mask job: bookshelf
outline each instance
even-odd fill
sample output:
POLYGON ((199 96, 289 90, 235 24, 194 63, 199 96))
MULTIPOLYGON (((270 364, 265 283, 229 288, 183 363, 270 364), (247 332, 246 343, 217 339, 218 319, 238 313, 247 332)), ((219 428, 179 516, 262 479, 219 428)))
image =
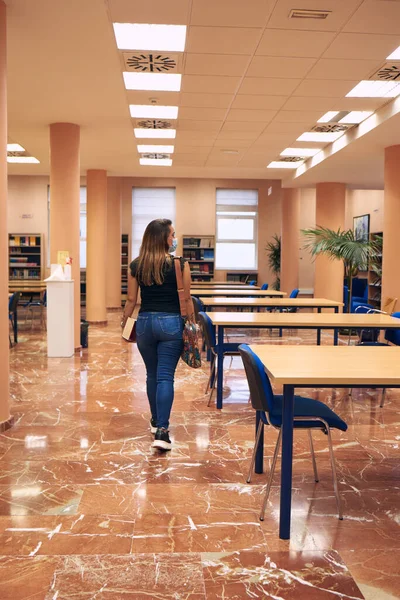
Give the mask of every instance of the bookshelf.
POLYGON ((80 273, 80 302, 81 306, 85 306, 86 304, 86 269, 81 268, 80 273))
POLYGON ((215 248, 215 237, 210 235, 205 235, 201 236, 197 235, 183 235, 183 257, 188 260, 190 266, 192 279, 195 281, 211 281, 214 276, 215 248))
POLYGON ((41 284, 43 280, 43 242, 41 234, 20 234, 12 233, 8 235, 9 267, 9 283, 10 289, 17 289, 21 290, 26 286, 34 287, 41 284))
POLYGON ((258 273, 249 271, 247 272, 227 272, 227 281, 230 282, 245 283, 245 284, 250 282, 251 281, 255 281, 257 286, 258 278, 258 273))
POLYGON ((129 234, 122 234, 121 237, 121 306, 126 302, 128 289, 128 276, 129 254, 129 234))
POLYGON ((370 233, 370 239, 379 243, 381 247, 381 252, 374 260, 370 262, 368 270, 368 303, 377 309, 381 309, 381 294, 382 272, 382 256, 383 236, 383 232, 370 233))

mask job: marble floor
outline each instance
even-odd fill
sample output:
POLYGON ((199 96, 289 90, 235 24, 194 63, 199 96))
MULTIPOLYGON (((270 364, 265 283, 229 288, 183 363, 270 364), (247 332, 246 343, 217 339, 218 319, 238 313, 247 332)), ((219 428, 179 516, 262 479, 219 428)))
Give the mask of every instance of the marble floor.
MULTIPOLYGON (((15 426, 0 436, 0 600, 97 600, 160 599, 221 600, 269 598, 279 600, 359 599, 388 600, 399 598, 400 447, 399 391, 389 390, 383 410, 379 408, 380 390, 357 390, 350 399, 345 390, 308 390, 304 392, 329 404, 349 425, 347 433, 333 433, 344 519, 337 520, 326 436, 314 434, 320 482, 315 484, 307 439, 301 432, 295 436, 292 538, 289 542, 278 539, 279 477, 277 473, 263 524, 258 517, 267 475, 255 475, 250 485, 244 481, 254 441, 254 414, 248 402, 249 396, 241 360, 226 361, 224 410, 208 407, 203 391, 207 380, 207 365, 197 372, 179 364, 171 428, 174 449, 166 455, 151 450, 144 368, 136 347, 120 340, 119 314, 110 313, 108 327, 90 327, 89 348, 71 359, 47 359, 43 332, 20 329, 20 343, 11 350, 11 396, 15 426)), ((315 334, 292 331, 281 340, 274 334, 252 332, 239 339, 277 343, 315 343, 315 334)), ((276 430, 265 432, 265 463, 268 470, 276 438, 276 430)), ((329 333, 323 334, 323 343, 333 343, 329 333)))

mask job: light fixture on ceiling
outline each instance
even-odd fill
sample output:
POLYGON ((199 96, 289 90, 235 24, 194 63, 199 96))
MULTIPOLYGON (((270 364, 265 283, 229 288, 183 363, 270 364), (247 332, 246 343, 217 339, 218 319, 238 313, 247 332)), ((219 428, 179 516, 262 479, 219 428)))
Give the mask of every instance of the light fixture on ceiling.
POLYGON ((373 112, 371 111, 351 111, 344 117, 339 121, 339 123, 350 124, 359 124, 373 114, 373 112))
POLYGON ((156 118, 177 119, 178 115, 178 106, 168 106, 146 105, 129 105, 131 117, 138 118, 156 118))
POLYGON ((400 94, 400 82, 394 81, 365 80, 364 80, 361 80, 345 97, 350 97, 371 98, 375 97, 382 98, 394 98, 400 94))
POLYGON ((172 166, 172 159, 158 159, 140 158, 140 165, 147 166, 172 166))
POLYGON ((141 139, 176 139, 176 129, 155 129, 139 128, 135 128, 134 133, 135 137, 141 139))
POLYGON ((141 50, 164 51, 178 51, 183 52, 185 48, 186 32, 186 26, 182 25, 141 24, 135 23, 113 23, 117 46, 121 50, 141 50))
POLYGON ((29 163, 36 164, 40 163, 40 161, 34 157, 32 156, 7 156, 7 162, 12 163, 29 163))
POLYGON ((7 146, 7 152, 25 152, 25 150, 20 144, 14 143, 8 143, 7 146))
POLYGON ((138 90, 161 91, 180 91, 181 87, 181 74, 149 73, 126 72, 126 70, 123 75, 126 90, 138 90))
POLYGON ((331 132, 327 133, 323 132, 306 132, 297 138, 297 141, 306 142, 317 142, 321 143, 326 142, 332 142, 336 140, 340 137, 346 132, 341 131, 339 132, 331 132))
POLYGON ((170 154, 174 153, 174 146, 172 145, 139 145, 137 146, 139 154, 140 153, 166 153, 170 154))
POLYGON ((387 58, 387 60, 400 60, 400 46, 398 46, 387 58))
POLYGON ((231 155, 235 155, 239 154, 239 151, 235 149, 221 149, 221 153, 231 155))
POLYGON ((298 168, 301 163, 301 161, 272 161, 267 167, 267 168, 284 169, 293 169, 298 168))
POLYGON ((318 148, 286 148, 285 150, 281 152, 280 156, 294 156, 303 158, 310 157, 311 157, 318 153, 322 149, 318 148))
POLYGON ((335 116, 339 114, 337 113, 340 111, 329 111, 323 115, 318 121, 318 123, 325 123, 329 122, 334 119, 335 116))
POLYGON ((324 20, 328 18, 332 11, 327 10, 313 9, 292 9, 289 14, 289 19, 307 19, 324 20))

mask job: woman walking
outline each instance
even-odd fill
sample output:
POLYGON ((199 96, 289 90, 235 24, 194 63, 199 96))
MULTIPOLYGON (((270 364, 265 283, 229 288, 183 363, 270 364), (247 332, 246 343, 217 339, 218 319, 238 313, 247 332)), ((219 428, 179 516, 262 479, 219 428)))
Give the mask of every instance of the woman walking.
MULTIPOLYGON (((183 347, 182 335, 184 323, 181 317, 174 258, 170 253, 176 250, 177 245, 174 227, 169 219, 156 219, 147 226, 143 238, 138 259, 132 260, 128 282, 128 298, 125 305, 121 324, 122 328, 136 307, 139 287, 141 294, 141 306, 136 325, 136 335, 138 348, 145 364, 147 375, 147 393, 151 412, 150 431, 156 435, 152 446, 164 451, 172 449, 169 435, 169 420, 174 397, 174 375, 183 347)), ((180 263, 183 275, 184 290, 191 321, 194 321, 194 310, 190 294, 191 278, 189 264, 181 258, 180 263)))

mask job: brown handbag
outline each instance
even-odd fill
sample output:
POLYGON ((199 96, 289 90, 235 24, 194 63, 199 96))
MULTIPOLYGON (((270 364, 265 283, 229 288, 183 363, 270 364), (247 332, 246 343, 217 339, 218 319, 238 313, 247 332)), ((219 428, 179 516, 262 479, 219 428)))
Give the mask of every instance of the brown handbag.
POLYGON ((125 341, 133 343, 134 342, 136 342, 136 319, 131 318, 133 317, 128 317, 128 318, 125 325, 123 330, 122 337, 125 341))
POLYGON ((188 320, 187 302, 185 294, 180 257, 174 257, 174 263, 177 282, 178 293, 180 305, 181 315, 184 320, 183 339, 184 346, 181 356, 182 360, 189 366, 193 368, 197 368, 201 367, 201 340, 199 334, 198 326, 194 323, 188 320))

